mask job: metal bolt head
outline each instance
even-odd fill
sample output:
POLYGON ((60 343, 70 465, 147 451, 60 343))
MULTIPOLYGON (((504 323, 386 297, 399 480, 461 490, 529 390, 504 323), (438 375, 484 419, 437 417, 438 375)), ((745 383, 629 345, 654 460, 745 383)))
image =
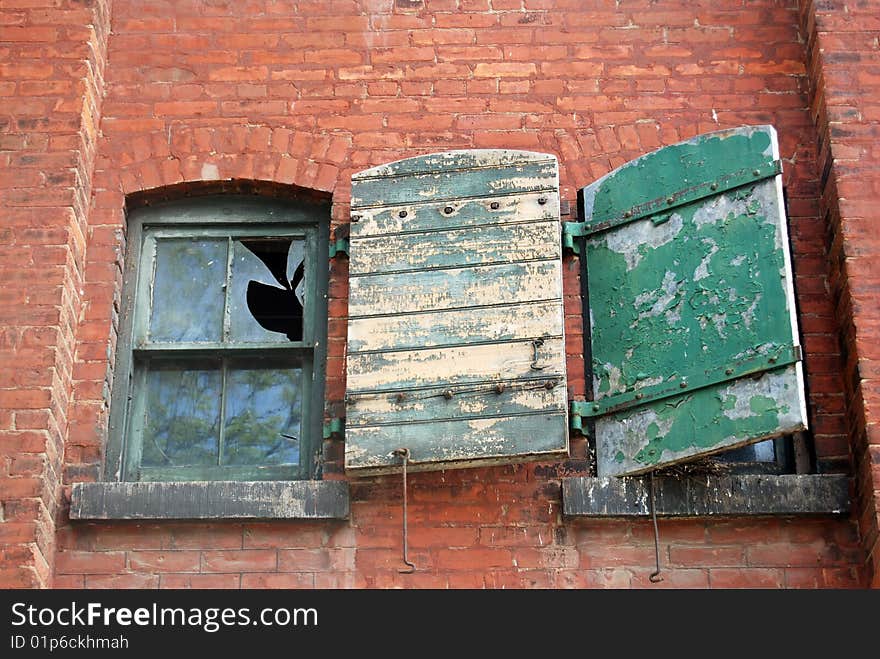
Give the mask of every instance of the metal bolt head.
POLYGON ((399 218, 402 218, 400 219, 407 217, 408 213, 406 210, 401 210, 398 214, 399 218))
POLYGON ((600 407, 601 406, 597 403, 594 403, 592 407, 593 410, 595 411, 599 411, 600 407))
POLYGON ((538 204, 541 205, 545 205, 547 202, 548 201, 546 197, 540 197, 538 200, 538 204))
POLYGON ((494 202, 491 202, 490 207, 492 210, 496 210, 500 207, 500 203, 496 201, 492 201, 494 202))
POLYGON ((396 396, 396 400, 398 403, 402 403, 406 398, 406 394, 402 393, 398 393, 396 396))
POLYGON ((768 358, 768 362, 771 363, 775 363, 777 360, 778 359, 774 356, 772 356, 768 358))
POLYGON ((760 170, 756 169, 752 171, 754 176, 759 176, 760 174, 760 170))
POLYGON ((452 213, 454 209, 450 206, 446 206, 444 209, 444 213, 446 214, 450 214, 452 213))
POLYGON ((453 394, 452 390, 448 389, 443 392, 443 394, 444 398, 448 400, 452 398, 453 394))
POLYGON ((494 390, 496 394, 501 394, 505 391, 505 387, 504 383, 495 383, 494 390))
POLYGON ((687 383, 688 382, 682 381, 679 383, 679 387, 681 388, 685 388, 688 386, 687 383))
POLYGON ((552 380, 547 380, 544 385, 545 389, 550 390, 551 390, 556 386, 556 382, 552 380))
POLYGON ((732 368, 728 368, 724 370, 726 375, 730 375, 733 373, 733 369, 732 368))
POLYGON ((636 401, 637 400, 639 400, 643 399, 644 395, 643 393, 637 393, 635 396, 636 401))
POLYGON ((355 222, 354 223, 358 222, 361 218, 363 216, 359 215, 351 215, 351 222, 355 222))
POLYGON ((674 197, 670 196, 671 197, 667 197, 666 202, 670 205, 674 203, 674 197))
POLYGON ((713 190, 717 190, 719 186, 718 187, 718 183, 714 182, 710 185, 710 189, 713 190))
POLYGON ((624 214, 624 218, 628 218, 632 217, 633 214, 632 211, 626 211, 624 214))

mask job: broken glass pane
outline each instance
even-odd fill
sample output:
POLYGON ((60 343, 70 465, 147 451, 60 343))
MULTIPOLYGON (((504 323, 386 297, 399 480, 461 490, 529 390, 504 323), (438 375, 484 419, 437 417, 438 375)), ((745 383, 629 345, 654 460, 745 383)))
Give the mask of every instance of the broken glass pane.
POLYGON ((224 453, 223 463, 230 465, 264 465, 299 464, 301 412, 301 369, 250 369, 229 369, 227 378, 224 453))
POLYGON ((221 370, 207 363, 195 366, 188 370, 180 370, 180 364, 153 366, 147 374, 146 419, 143 436, 142 466, 179 466, 216 465, 218 460, 220 407, 221 401, 221 370))
POLYGON ((219 240, 174 240, 157 240, 155 271, 152 293, 151 314, 149 332, 151 342, 200 342, 221 340, 226 268, 226 242, 219 240))
POLYGON ((303 336, 304 270, 304 241, 289 238, 236 239, 233 244, 233 259, 230 301, 230 340, 234 342, 276 342, 280 340, 301 341, 303 336))

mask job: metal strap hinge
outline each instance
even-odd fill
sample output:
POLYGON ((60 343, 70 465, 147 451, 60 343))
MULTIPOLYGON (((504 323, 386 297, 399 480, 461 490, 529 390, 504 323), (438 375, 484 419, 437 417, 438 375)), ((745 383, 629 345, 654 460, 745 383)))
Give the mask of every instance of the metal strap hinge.
POLYGON ((345 431, 345 423, 344 418, 333 417, 323 424, 323 439, 343 439, 345 431))
POLYGON ((671 376, 662 383, 616 394, 592 401, 570 401, 570 425, 573 430, 583 431, 583 422, 585 418, 592 418, 640 406, 670 397, 679 396, 711 386, 749 376, 754 376, 793 364, 801 360, 801 350, 799 345, 780 346, 766 354, 760 354, 720 368, 708 371, 698 380, 671 376))
POLYGON ((339 225, 335 228, 333 238, 331 238, 329 245, 329 258, 333 258, 340 253, 344 253, 350 256, 350 248, 349 235, 350 225, 339 225))

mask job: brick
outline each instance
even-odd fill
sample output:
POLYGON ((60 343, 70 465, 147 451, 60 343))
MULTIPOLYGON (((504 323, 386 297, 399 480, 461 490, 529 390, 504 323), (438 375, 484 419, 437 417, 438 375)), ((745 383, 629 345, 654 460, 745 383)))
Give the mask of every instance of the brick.
POLYGON ((251 550, 218 550, 206 551, 202 553, 202 572, 236 573, 259 572, 274 572, 277 568, 278 556, 275 550, 255 549, 251 550))

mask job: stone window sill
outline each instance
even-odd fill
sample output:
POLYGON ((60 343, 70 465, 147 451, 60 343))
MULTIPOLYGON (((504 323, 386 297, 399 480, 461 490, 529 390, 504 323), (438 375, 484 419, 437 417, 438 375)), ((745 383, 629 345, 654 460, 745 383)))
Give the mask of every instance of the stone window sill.
POLYGON ((204 519, 346 519, 349 515, 349 483, 341 481, 208 481, 204 482, 105 482, 74 484, 72 488, 70 518, 76 520, 204 519))
MULTIPOLYGON (((657 477, 655 481, 657 515, 682 517, 717 516, 845 514, 850 511, 849 477, 840 475, 727 475, 723 476, 657 477)), ((650 515, 649 494, 650 481, 647 477, 613 478, 578 477, 563 479, 563 514, 570 516, 603 517, 624 517, 650 515)))

